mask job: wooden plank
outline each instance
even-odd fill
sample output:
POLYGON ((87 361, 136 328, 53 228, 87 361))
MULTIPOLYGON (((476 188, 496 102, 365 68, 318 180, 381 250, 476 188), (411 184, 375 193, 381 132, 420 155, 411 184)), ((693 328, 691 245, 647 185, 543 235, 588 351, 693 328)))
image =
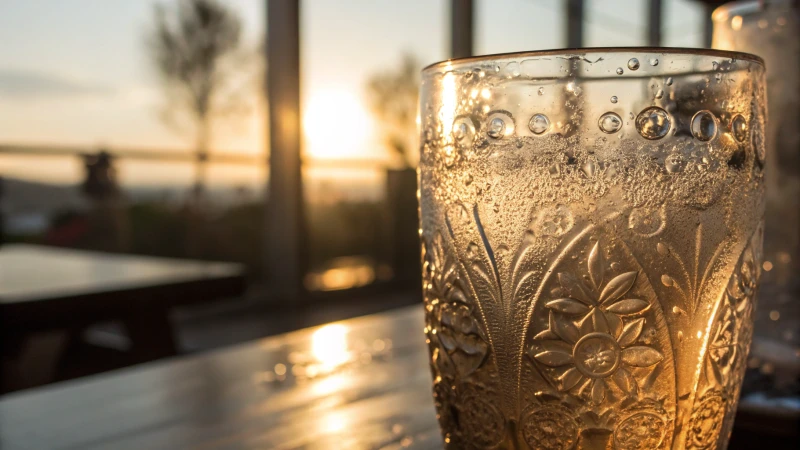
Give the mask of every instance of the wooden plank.
POLYGON ((212 262, 98 252, 23 244, 9 244, 0 249, 0 304, 40 301, 90 294, 114 292, 162 285, 243 275, 245 269, 241 264, 212 262))
POLYGON ((0 335, 16 330, 25 332, 60 327, 71 327, 78 321, 86 323, 125 316, 133 310, 156 308, 160 310, 178 305, 203 302, 241 295, 245 288, 244 267, 239 264, 209 262, 93 252, 12 243, 0 249, 0 335))
POLYGON ((94 449, 255 448, 294 449, 405 448, 428 449, 442 448, 431 398, 427 351, 424 341, 422 307, 416 306, 394 312, 291 333, 202 355, 157 362, 104 375, 7 395, 0 402, 0 448, 6 450, 29 449, 94 449), (311 367, 321 357, 345 362, 329 375, 307 379, 292 377, 292 366, 311 367), (283 381, 274 380, 276 364, 286 364, 287 378, 283 381))

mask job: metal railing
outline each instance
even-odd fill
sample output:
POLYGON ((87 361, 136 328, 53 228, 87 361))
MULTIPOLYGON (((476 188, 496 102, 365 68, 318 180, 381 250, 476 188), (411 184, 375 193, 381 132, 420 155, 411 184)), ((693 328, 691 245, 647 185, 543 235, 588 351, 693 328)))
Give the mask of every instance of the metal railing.
MULTIPOLYGON (((141 148, 107 147, 100 145, 95 147, 45 144, 26 144, 0 143, 0 155, 25 156, 81 157, 104 151, 116 159, 143 160, 171 162, 196 162, 197 156, 190 150, 155 148, 141 148)), ((305 157, 303 161, 303 166, 317 168, 354 169, 385 169, 393 167, 387 160, 375 158, 311 158, 305 157)), ((213 164, 225 164, 269 167, 269 155, 227 151, 209 152, 204 161, 213 164)))

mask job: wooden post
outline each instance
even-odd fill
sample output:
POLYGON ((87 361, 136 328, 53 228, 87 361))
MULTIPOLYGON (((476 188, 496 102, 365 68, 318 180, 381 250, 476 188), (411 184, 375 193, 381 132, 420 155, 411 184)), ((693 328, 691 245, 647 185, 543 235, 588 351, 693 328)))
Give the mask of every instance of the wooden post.
POLYGON ((267 0, 267 37, 266 53, 267 69, 266 82, 269 117, 269 139, 270 147, 268 195, 266 225, 266 244, 265 265, 271 291, 278 295, 292 297, 303 294, 303 278, 306 272, 308 257, 302 183, 301 146, 299 33, 299 0, 267 0))
POLYGON ((473 40, 474 20, 473 16, 474 6, 474 0, 451 0, 451 58, 459 58, 473 56, 473 40))
POLYGON ((711 48, 712 41, 713 35, 713 25, 712 14, 715 9, 719 6, 711 3, 704 3, 705 15, 704 28, 703 41, 703 45, 707 48, 711 48))
POLYGON ((566 32, 567 48, 578 48, 583 47, 583 22, 585 5, 584 4, 584 0, 567 0, 566 5, 567 10, 566 13, 566 32))
POLYGON ((657 47, 661 46, 662 34, 662 0, 650 0, 648 8, 648 45, 652 47, 657 47))

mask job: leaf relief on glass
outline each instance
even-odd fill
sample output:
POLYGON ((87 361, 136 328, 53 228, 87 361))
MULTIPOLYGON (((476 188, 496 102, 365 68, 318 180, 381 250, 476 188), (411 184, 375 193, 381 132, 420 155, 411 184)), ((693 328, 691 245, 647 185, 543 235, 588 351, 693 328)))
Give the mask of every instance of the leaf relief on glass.
POLYGON ((727 442, 731 431, 742 380, 745 372, 747 355, 752 337, 756 290, 760 276, 762 257, 763 226, 761 224, 749 241, 737 263, 718 304, 711 329, 697 390, 697 394, 687 426, 686 449, 714 449, 727 442))

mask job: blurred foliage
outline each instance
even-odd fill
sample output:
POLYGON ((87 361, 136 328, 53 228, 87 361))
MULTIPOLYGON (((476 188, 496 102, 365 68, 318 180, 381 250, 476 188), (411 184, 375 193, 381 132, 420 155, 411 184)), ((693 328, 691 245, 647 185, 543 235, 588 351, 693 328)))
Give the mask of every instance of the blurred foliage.
MULTIPOLYGON (((198 214, 185 206, 179 207, 156 201, 140 201, 126 206, 124 212, 128 236, 125 253, 166 257, 238 262, 246 265, 252 279, 262 278, 264 253, 264 204, 259 201, 245 202, 217 210, 215 214, 198 214)), ((313 268, 322 267, 337 257, 357 255, 367 256, 376 261, 386 261, 385 210, 383 203, 341 201, 328 204, 310 204, 308 212, 310 248, 310 263, 313 268)), ((88 213, 65 210, 53 215, 50 220, 50 229, 41 235, 25 236, 8 236, 8 242, 30 242, 86 249, 97 249, 104 236, 92 232, 85 225, 88 213)))
POLYGON ((387 245, 386 227, 382 225, 386 222, 383 205, 375 202, 351 202, 344 201, 331 204, 311 204, 307 212, 309 231, 310 264, 312 268, 323 265, 329 260, 337 257, 353 255, 367 255, 378 261, 385 261, 387 245))
POLYGON ((420 65, 417 58, 410 54, 405 54, 399 67, 391 70, 373 75, 367 82, 367 96, 370 108, 378 120, 381 134, 387 147, 400 158, 405 167, 413 166, 417 142, 416 119, 418 111, 418 101, 420 78, 420 65))
POLYGON ((156 4, 154 11, 155 26, 148 31, 147 44, 152 62, 161 78, 166 101, 163 113, 164 121, 175 128, 182 129, 188 120, 194 137, 197 154, 196 190, 201 191, 204 181, 204 165, 209 147, 212 118, 242 109, 245 102, 236 93, 232 86, 238 71, 236 56, 240 51, 242 29, 241 20, 233 9, 215 0, 179 0, 176 7, 170 8, 163 4, 156 4))

